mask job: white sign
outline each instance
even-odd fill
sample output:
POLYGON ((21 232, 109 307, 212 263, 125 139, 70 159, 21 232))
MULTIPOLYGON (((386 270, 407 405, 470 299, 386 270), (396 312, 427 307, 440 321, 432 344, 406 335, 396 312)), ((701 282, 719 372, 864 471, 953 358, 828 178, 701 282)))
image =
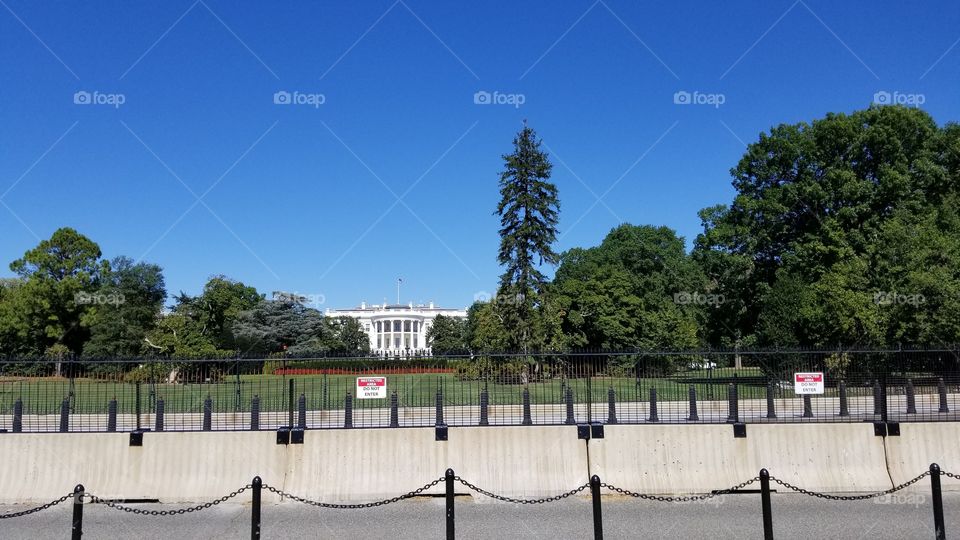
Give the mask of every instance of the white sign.
POLYGON ((386 377, 357 377, 356 382, 356 395, 358 399, 379 399, 387 397, 387 381, 386 377))
POLYGON ((795 394, 824 394, 824 377, 822 372, 806 372, 804 373, 795 373, 795 394))

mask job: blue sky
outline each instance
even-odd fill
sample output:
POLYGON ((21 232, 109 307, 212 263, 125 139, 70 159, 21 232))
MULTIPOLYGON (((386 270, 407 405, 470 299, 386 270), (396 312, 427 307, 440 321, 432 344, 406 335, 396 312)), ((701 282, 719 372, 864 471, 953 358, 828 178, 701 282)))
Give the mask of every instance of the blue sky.
POLYGON ((279 289, 309 295, 322 308, 396 300, 396 278, 403 276, 402 300, 464 307, 497 284, 497 173, 524 118, 537 130, 551 156, 563 206, 557 250, 595 245, 619 222, 670 226, 691 242, 700 230, 698 209, 732 200, 729 172, 749 142, 773 125, 866 108, 880 91, 895 99, 920 101, 940 124, 960 118, 960 5, 954 3, 783 1, 729 2, 424 2, 419 0, 352 2, 248 2, 203 1, 56 3, 1 0, 0 5, 0 276, 11 275, 6 265, 61 226, 71 226, 98 242, 106 256, 124 255, 162 265, 170 292, 197 293, 209 276, 222 273, 269 293, 279 289), (701 103, 674 104, 677 92, 701 103))

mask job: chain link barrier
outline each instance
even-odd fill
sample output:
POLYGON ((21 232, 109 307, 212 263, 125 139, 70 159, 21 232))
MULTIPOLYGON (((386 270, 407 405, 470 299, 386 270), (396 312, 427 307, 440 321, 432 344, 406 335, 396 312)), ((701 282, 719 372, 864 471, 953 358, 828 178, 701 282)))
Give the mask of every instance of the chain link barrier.
POLYGON ((956 480, 960 480, 960 475, 955 474, 944 471, 941 471, 941 475, 946 476, 952 478, 956 480))
POLYGON ((631 497, 662 502, 690 502, 707 500, 722 495, 734 493, 760 480, 759 475, 727 489, 713 491, 709 493, 700 495, 678 496, 665 496, 640 493, 633 492, 610 484, 604 483, 599 484, 602 488, 606 488, 619 494, 631 497))
POLYGON ((196 506, 171 510, 151 510, 135 508, 116 503, 109 500, 103 499, 87 492, 84 496, 89 497, 92 504, 102 504, 113 509, 135 514, 139 515, 162 516, 180 515, 204 510, 220 504, 252 488, 252 485, 249 484, 224 496, 209 502, 200 504, 196 506))
POLYGON ((881 492, 859 495, 835 495, 813 491, 798 487, 771 475, 770 480, 790 490, 806 495, 829 500, 850 501, 866 500, 880 497, 892 494, 905 488, 913 484, 930 475, 930 471, 925 472, 910 480, 892 488, 881 492))
POLYGON ((61 497, 43 505, 22 511, 4 514, 0 514, 0 519, 16 518, 32 514, 55 506, 73 497, 74 493, 71 492, 61 497))
POLYGON ((262 488, 267 491, 298 502, 322 508, 341 509, 360 509, 377 507, 386 505, 417 496, 426 490, 435 486, 444 481, 444 476, 417 489, 396 497, 369 503, 345 504, 325 503, 304 498, 290 494, 267 484, 263 484, 262 488))
POLYGON ((558 501, 564 499, 580 492, 589 487, 589 483, 584 484, 567 492, 551 497, 536 499, 519 499, 498 495, 483 489, 457 476, 453 479, 468 488, 476 492, 500 501, 521 504, 543 504, 558 501))

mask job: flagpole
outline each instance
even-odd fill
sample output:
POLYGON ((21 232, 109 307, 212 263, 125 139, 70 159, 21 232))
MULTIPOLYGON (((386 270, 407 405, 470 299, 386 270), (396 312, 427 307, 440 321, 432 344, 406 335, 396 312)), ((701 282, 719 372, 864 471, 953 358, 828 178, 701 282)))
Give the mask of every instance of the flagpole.
POLYGON ((399 306, 400 302, 400 285, 402 281, 402 278, 398 278, 397 283, 397 303, 399 306))

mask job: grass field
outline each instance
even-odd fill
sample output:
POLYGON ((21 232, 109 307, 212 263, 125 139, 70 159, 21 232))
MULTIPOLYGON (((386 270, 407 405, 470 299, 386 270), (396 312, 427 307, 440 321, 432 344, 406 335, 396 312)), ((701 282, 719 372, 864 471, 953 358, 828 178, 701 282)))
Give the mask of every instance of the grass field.
MULTIPOLYGON (((615 389, 618 401, 648 401, 651 387, 656 389, 659 401, 687 400, 689 383, 685 377, 660 378, 602 377, 555 379, 532 382, 527 385, 458 380, 452 373, 387 375, 388 394, 397 391, 400 407, 435 406, 437 390, 442 389, 444 405, 478 405, 481 391, 486 385, 491 405, 521 404, 523 389, 528 387, 533 405, 561 403, 567 386, 573 391, 575 402, 606 402, 609 388, 615 389)), ((294 381, 294 396, 306 395, 309 410, 342 409, 346 392, 355 393, 355 375, 251 375, 229 376, 217 382, 179 384, 159 383, 155 384, 143 383, 140 387, 141 411, 151 412, 157 399, 163 399, 166 413, 201 412, 205 398, 211 397, 214 411, 248 411, 254 395, 259 396, 262 411, 281 411, 288 407, 290 381, 294 381)), ((16 400, 22 399, 25 414, 57 414, 64 398, 71 398, 71 413, 107 413, 109 400, 116 398, 119 413, 135 412, 137 396, 136 384, 124 382, 46 377, 0 380, 0 414, 11 414, 16 400)), ((718 381, 711 384, 698 372, 696 387, 700 399, 726 399, 726 381, 736 373, 740 377, 758 376, 760 371, 752 368, 738 370, 719 368, 709 375, 718 381)), ((354 409, 389 407, 388 399, 354 400, 354 409)), ((740 390, 740 398, 763 397, 763 388, 742 386, 740 390)))

